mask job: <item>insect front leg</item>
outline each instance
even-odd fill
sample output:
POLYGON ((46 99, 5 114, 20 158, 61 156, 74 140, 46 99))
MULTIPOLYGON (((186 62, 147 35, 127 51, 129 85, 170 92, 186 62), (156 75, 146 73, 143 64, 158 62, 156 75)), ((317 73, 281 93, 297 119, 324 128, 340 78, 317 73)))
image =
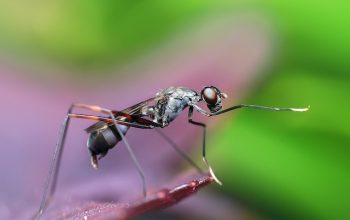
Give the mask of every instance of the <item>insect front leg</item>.
POLYGON ((222 183, 216 176, 213 169, 212 168, 209 163, 207 159, 206 158, 206 124, 199 122, 197 122, 192 119, 193 111, 193 107, 191 106, 189 107, 188 118, 188 122, 194 125, 199 126, 203 128, 203 132, 202 147, 202 158, 204 162, 207 166, 211 175, 217 184, 222 185, 222 183))
POLYGON ((309 110, 310 108, 310 106, 305 108, 287 108, 273 107, 263 106, 244 104, 240 104, 233 106, 223 110, 215 112, 208 112, 204 110, 198 106, 197 105, 193 105, 193 106, 195 109, 195 110, 204 115, 209 117, 211 116, 215 116, 231 111, 242 108, 246 108, 262 110, 275 111, 284 111, 301 112, 305 112, 309 110))

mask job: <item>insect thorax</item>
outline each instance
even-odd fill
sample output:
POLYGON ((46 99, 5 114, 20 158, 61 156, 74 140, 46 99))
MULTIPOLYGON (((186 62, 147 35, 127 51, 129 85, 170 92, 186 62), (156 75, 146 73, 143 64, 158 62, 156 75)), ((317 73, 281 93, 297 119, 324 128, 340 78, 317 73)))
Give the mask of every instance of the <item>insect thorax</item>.
POLYGON ((162 124, 165 127, 172 121, 191 103, 195 104, 200 100, 200 96, 194 91, 188 88, 182 87, 171 87, 161 91, 157 94, 165 97, 159 100, 154 107, 154 113, 153 117, 155 122, 162 124))

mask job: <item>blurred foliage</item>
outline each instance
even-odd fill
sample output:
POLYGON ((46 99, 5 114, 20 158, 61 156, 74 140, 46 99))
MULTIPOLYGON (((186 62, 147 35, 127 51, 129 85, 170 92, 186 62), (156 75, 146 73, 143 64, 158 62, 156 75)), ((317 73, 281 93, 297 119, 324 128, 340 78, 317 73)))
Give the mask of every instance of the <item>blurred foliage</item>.
POLYGON ((268 12, 280 26, 280 33, 283 38, 283 48, 287 64, 306 67, 319 71, 317 74, 326 74, 330 71, 332 75, 349 75, 349 64, 348 59, 350 56, 350 31, 349 27, 350 14, 348 13, 350 9, 350 2, 346 1, 336 0, 331 2, 310 0, 311 1, 295 1, 291 2, 279 1, 265 1, 263 4, 268 12))
POLYGON ((285 40, 284 49, 289 56, 285 58, 297 64, 318 66, 320 62, 324 63, 323 69, 333 70, 335 74, 342 74, 348 70, 348 58, 350 54, 350 31, 348 27, 349 15, 349 2, 337 0, 331 3, 324 1, 301 1, 285 2, 273 0, 267 1, 229 1, 225 0, 217 1, 201 1, 196 0, 180 1, 96 1, 92 0, 78 1, 56 0, 47 2, 35 1, 13 0, 13 1, 0 1, 0 46, 2 50, 17 51, 16 55, 33 56, 33 51, 36 55, 58 63, 78 67, 102 66, 108 64, 121 63, 156 45, 184 26, 188 26, 198 19, 212 14, 233 13, 240 10, 251 9, 262 11, 273 18, 275 22, 279 24, 285 40))
POLYGON ((91 0, 77 1, 56 0, 47 2, 15 0, 13 1, 0 1, 0 46, 4 49, 11 51, 17 50, 17 54, 27 54, 40 56, 57 63, 74 67, 90 68, 97 65, 102 66, 108 64, 122 63, 146 49, 159 44, 164 39, 185 23, 189 23, 209 10, 211 4, 210 1, 98 1, 91 0))
POLYGON ((349 157, 350 131, 348 127, 350 119, 346 108, 337 107, 342 105, 346 99, 349 86, 347 82, 323 76, 316 77, 311 73, 303 71, 291 71, 287 73, 280 74, 271 79, 250 99, 245 102, 276 106, 304 106, 311 105, 311 110, 305 113, 283 112, 270 112, 244 109, 239 112, 234 120, 228 123, 211 138, 208 146, 212 146, 208 154, 223 180, 225 185, 223 189, 258 207, 279 219, 349 219, 349 213, 348 209, 350 190, 349 157))
POLYGON ((277 27, 279 46, 279 52, 269 76, 262 82, 245 102, 255 104, 288 107, 302 107, 311 105, 311 110, 306 113, 276 112, 257 111, 244 109, 239 112, 234 120, 228 120, 216 133, 210 132, 210 140, 208 144, 208 156, 226 185, 220 189, 267 213, 268 218, 285 219, 349 219, 350 190, 349 157, 350 135, 348 105, 350 64, 348 60, 350 56, 350 2, 337 0, 331 1, 279 1, 275 0, 263 1, 198 1, 194 0, 180 1, 67 1, 63 0, 47 1, 32 1, 14 0, 0 2, 0 50, 22 56, 39 56, 60 64, 87 68, 125 62, 160 44, 183 27, 188 27, 197 20, 214 14, 231 13, 242 10, 253 10, 266 14, 277 27))
POLYGON ((350 159, 350 137, 348 104, 350 64, 348 60, 350 56, 350 30, 348 26, 350 19, 349 9, 350 3, 343 1, 324 2, 314 1, 271 1, 262 3, 279 25, 279 33, 282 37, 280 58, 278 63, 270 70, 272 74, 262 82, 245 102, 261 105, 299 107, 311 105, 311 110, 306 113, 266 112, 243 109, 239 112, 235 118, 212 136, 209 146, 213 146, 208 153, 225 185, 222 189, 240 198, 247 203, 259 208, 269 216, 278 219, 350 219, 350 213, 348 207, 350 203, 350 159))

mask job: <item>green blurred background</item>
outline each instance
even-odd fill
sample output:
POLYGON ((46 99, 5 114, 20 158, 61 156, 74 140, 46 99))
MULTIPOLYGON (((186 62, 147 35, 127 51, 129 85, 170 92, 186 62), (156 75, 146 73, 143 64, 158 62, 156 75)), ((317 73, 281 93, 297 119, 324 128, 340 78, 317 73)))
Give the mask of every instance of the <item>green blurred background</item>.
MULTIPOLYGON (((346 1, 197 1, 192 0, 182 1, 67 1, 63 0, 47 1, 13 1, 0 1, 0 38, 1 56, 6 57, 14 57, 19 63, 32 66, 41 65, 54 66, 70 70, 60 74, 76 74, 69 77, 78 77, 82 74, 90 74, 94 77, 100 77, 95 70, 107 70, 116 66, 122 66, 155 50, 182 31, 191 29, 193 24, 219 16, 249 11, 263 14, 274 28, 277 36, 276 53, 264 75, 241 102, 274 106, 290 106, 296 103, 299 107, 311 105, 311 109, 308 113, 295 115, 246 110, 227 117, 236 119, 222 121, 215 129, 211 129, 208 145, 215 146, 208 149, 209 158, 224 183, 224 187, 216 187, 217 193, 225 194, 236 200, 253 213, 248 219, 350 219, 350 159, 350 126, 349 102, 350 70, 350 3, 346 1)), ((101 71, 105 74, 112 74, 107 71, 101 71)))

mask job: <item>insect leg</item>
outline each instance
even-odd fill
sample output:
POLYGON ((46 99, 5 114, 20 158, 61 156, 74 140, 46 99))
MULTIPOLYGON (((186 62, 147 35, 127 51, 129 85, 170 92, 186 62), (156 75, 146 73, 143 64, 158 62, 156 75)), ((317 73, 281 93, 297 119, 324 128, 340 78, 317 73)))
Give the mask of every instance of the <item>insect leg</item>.
POLYGON ((58 141, 57 141, 53 156, 51 160, 49 170, 44 187, 44 191, 42 197, 39 209, 34 219, 39 219, 42 214, 48 202, 48 198, 50 198, 53 194, 56 183, 55 184, 57 177, 58 170, 58 166, 60 162, 62 152, 64 145, 65 140, 68 126, 69 125, 70 117, 67 115, 64 119, 63 123, 60 130, 59 135, 58 141), (52 179, 54 183, 52 185, 52 179))
POLYGON ((211 113, 212 112, 207 112, 198 106, 197 105, 193 105, 193 106, 195 109, 197 111, 202 114, 211 117, 209 116, 214 116, 218 115, 231 111, 242 108, 249 108, 261 110, 278 111, 287 111, 300 112, 304 112, 309 110, 310 106, 306 108, 287 108, 271 107, 254 105, 244 104, 239 104, 217 112, 211 113))
POLYGON ((117 125, 117 123, 115 117, 112 112, 112 111, 105 109, 103 109, 104 111, 109 113, 117 130, 123 141, 132 159, 134 164, 135 165, 140 176, 142 181, 143 187, 143 194, 145 198, 146 196, 146 184, 144 172, 135 155, 132 149, 123 133, 122 133, 117 125))
POLYGON ((175 143, 163 132, 159 129, 155 129, 155 130, 164 140, 168 142, 171 147, 184 159, 191 165, 200 173, 203 174, 203 170, 190 158, 187 154, 178 147, 176 143, 175 143))
POLYGON ((104 113, 109 115, 113 121, 114 124, 116 129, 121 137, 133 161, 134 165, 135 165, 140 176, 142 181, 143 187, 143 194, 145 198, 146 196, 146 184, 144 172, 135 155, 133 151, 126 138, 120 130, 118 126, 117 125, 117 121, 114 114, 113 115, 113 111, 108 109, 99 107, 100 106, 96 106, 81 104, 74 104, 75 107, 78 107, 88 109, 93 111, 98 112, 104 113))
MULTIPOLYGON (((97 121, 101 121, 105 122, 109 124, 112 123, 113 125, 113 121, 111 118, 99 116, 92 115, 78 114, 74 113, 70 113, 69 116, 71 117, 85 119, 97 121)), ((145 124, 141 124, 136 122, 130 122, 116 119, 116 120, 118 124, 127 126, 132 127, 144 129, 150 129, 154 128, 154 126, 145 124)))
POLYGON ((44 187, 44 189, 39 209, 35 216, 35 219, 38 219, 42 215, 45 208, 48 203, 48 199, 52 196, 55 190, 56 186, 61 159, 62 152, 63 150, 67 132, 71 116, 72 109, 74 108, 74 105, 71 105, 65 117, 61 126, 58 139, 55 148, 50 164, 49 170, 44 187))
MULTIPOLYGON (((47 175, 43 193, 39 209, 34 218, 39 219, 47 205, 49 201, 48 200, 54 193, 58 176, 59 166, 60 168, 61 157, 64 146, 65 138, 66 140, 66 135, 70 121, 70 118, 77 118, 90 120, 99 121, 109 122, 116 123, 116 122, 109 118, 105 118, 98 116, 89 115, 75 114, 71 113, 73 108, 78 106, 72 104, 67 113, 60 129, 59 135, 50 164, 49 171, 47 175)), ((143 128, 153 128, 149 126, 139 125, 135 123, 130 123, 121 121, 119 121, 117 122, 129 126, 143 128)), ((143 184, 144 182, 144 176, 141 169, 143 184)), ((140 168, 140 165, 136 166, 140 168)), ((144 193, 145 191, 145 185, 144 187, 144 193)), ((135 158, 135 156, 132 157, 135 158)))
POLYGON ((211 175, 214 179, 219 185, 222 185, 222 183, 216 176, 207 159, 206 158, 206 124, 199 122, 193 121, 192 117, 193 113, 193 107, 191 106, 190 105, 188 115, 188 119, 189 123, 193 124, 197 126, 199 126, 203 128, 203 132, 202 149, 202 158, 204 162, 207 166, 211 175))
POLYGON ((309 107, 305 108, 288 108, 270 107, 254 105, 241 104, 239 105, 233 106, 224 110, 214 113, 211 114, 213 115, 217 115, 240 108, 251 108, 263 110, 278 111, 289 111, 300 112, 304 112, 309 110, 309 107))

